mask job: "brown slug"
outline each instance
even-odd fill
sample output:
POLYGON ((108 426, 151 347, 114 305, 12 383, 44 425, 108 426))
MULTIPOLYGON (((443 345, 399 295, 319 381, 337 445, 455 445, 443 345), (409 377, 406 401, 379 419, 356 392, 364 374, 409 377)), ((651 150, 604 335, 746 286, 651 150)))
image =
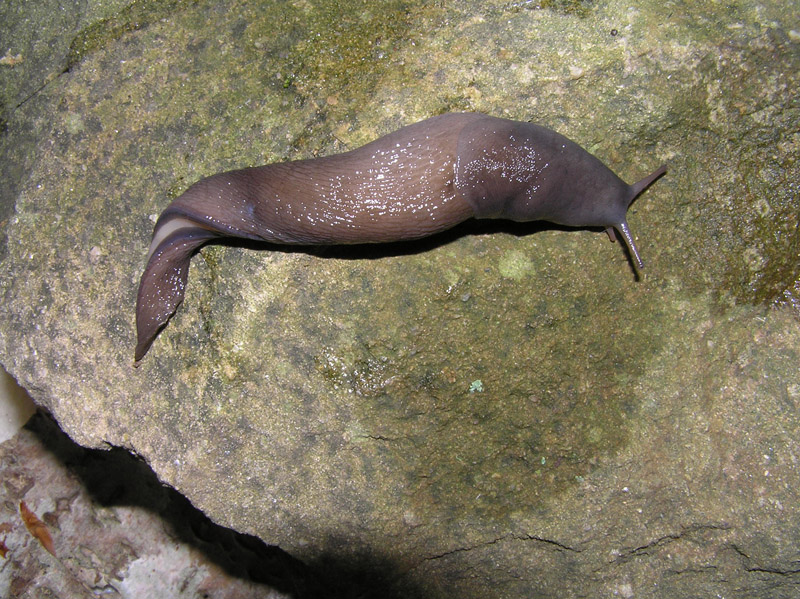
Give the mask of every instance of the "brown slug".
POLYGON ((613 242, 617 230, 639 267, 643 266, 625 218, 630 203, 667 170, 665 165, 631 186, 625 183, 598 159, 560 134, 540 126, 473 113, 449 113, 412 124, 354 150, 333 156, 274 164, 221 173, 196 182, 166 208, 157 221, 138 293, 136 312, 138 342, 134 354, 138 364, 183 299, 191 256, 200 246, 215 239, 233 237, 283 244, 363 244, 416 239, 443 231, 471 217, 529 221, 542 220, 575 227, 604 227, 613 242))

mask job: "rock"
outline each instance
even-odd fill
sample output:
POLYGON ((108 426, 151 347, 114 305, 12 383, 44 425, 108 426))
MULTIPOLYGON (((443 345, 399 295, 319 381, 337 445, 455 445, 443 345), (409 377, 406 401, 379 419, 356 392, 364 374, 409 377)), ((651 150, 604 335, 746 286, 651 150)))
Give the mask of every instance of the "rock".
POLYGON ((536 10, 534 4, 461 2, 455 7, 388 1, 379 8, 355 0, 331 10, 326 3, 148 3, 158 16, 115 12, 108 26, 82 31, 79 59, 8 114, 0 143, 5 240, 1 250, 0 361, 78 444, 132 450, 214 521, 278 546, 314 570, 385 585, 386 596, 462 597, 705 596, 789 597, 797 585, 798 499, 798 313, 774 304, 797 281, 798 44, 789 33, 790 9, 773 1, 756 10, 705 7, 703 19, 653 5, 558 3, 536 10), (545 124, 581 143, 631 182, 666 161, 670 172, 636 202, 629 218, 648 268, 637 282, 621 248, 593 232, 475 222, 432 240, 396 246, 300 251, 284 248, 206 247, 193 259, 186 300, 138 369, 132 368, 135 294, 156 215, 193 181, 219 170, 344 151, 411 122, 448 110, 473 110, 545 124))
POLYGON ((84 449, 75 445, 44 414, 36 414, 13 439, 0 443, 0 477, 3 481, 3 502, 0 508, 0 535, 3 551, 3 567, 0 571, 0 591, 3 597, 31 597, 45 593, 55 597, 97 596, 127 598, 158 596, 181 598, 198 597, 279 599, 290 596, 275 589, 276 585, 287 592, 307 588, 304 579, 313 578, 281 551, 251 540, 238 538, 233 532, 214 525, 174 490, 161 486, 147 465, 120 448, 109 451, 84 449), (26 529, 19 512, 21 502, 38 518, 53 541, 50 553, 26 529), (248 574, 258 582, 247 581, 248 574))

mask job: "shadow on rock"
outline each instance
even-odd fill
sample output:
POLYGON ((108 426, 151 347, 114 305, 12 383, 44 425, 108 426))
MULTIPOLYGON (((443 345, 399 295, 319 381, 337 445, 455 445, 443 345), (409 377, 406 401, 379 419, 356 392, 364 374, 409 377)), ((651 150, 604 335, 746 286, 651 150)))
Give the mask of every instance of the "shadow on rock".
POLYGON ((162 485, 145 461, 124 449, 115 447, 105 450, 87 449, 74 443, 49 415, 40 412, 33 416, 26 426, 67 469, 79 478, 95 502, 104 507, 140 507, 157 514, 166 522, 180 541, 197 549, 231 576, 269 586, 278 591, 300 599, 385 599, 422 597, 422 593, 408 588, 395 588, 398 577, 394 565, 366 557, 359 558, 357 562, 340 559, 336 556, 323 556, 313 564, 305 564, 278 547, 268 545, 255 536, 240 533, 216 524, 192 505, 188 499, 172 488, 162 485))

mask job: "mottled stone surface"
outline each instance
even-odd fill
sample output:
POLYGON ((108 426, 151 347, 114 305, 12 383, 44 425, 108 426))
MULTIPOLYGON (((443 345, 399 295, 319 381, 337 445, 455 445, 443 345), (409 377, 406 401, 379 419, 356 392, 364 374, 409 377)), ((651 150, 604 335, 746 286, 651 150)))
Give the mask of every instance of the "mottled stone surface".
POLYGON ((177 493, 160 485, 146 465, 123 450, 106 451, 85 449, 73 444, 50 419, 39 413, 15 437, 0 444, 0 549, 0 596, 17 599, 40 597, 106 597, 112 599, 154 597, 224 599, 283 599, 306 584, 287 555, 258 543, 238 544, 234 532, 216 527, 177 493), (38 538, 28 530, 21 516, 21 504, 39 520, 38 538), (49 550, 38 540, 46 535, 52 541, 49 550), (253 565, 273 565, 269 573, 253 565))
MULTIPOLYGON (((800 579, 798 314, 791 304, 799 269, 798 188, 800 24, 786 3, 680 4, 477 2, 365 2, 197 2, 133 2, 71 34, 66 70, 10 110, 0 140, 3 218, 0 361, 76 441, 90 447, 120 446, 134 451, 216 522, 259 537, 313 566, 378 581, 404 597, 795 596, 800 579), (186 300, 138 369, 132 369, 135 294, 155 216, 193 181, 219 170, 348 150, 410 122, 450 110, 473 110, 549 125, 584 145, 630 182, 668 161, 670 172, 637 201, 628 218, 648 268, 637 281, 622 250, 595 232, 475 222, 440 237, 412 244, 298 252, 277 248, 207 247, 193 259, 186 300)), ((3 82, 26 62, 0 65, 3 82)), ((10 55, 32 53, 24 40, 10 55)))

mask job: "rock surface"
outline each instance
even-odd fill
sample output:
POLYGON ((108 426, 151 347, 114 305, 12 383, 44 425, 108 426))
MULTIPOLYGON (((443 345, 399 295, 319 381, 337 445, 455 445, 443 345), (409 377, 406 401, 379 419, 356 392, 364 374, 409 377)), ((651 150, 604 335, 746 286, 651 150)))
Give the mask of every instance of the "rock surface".
POLYGON ((793 293, 799 276, 798 191, 800 34, 793 10, 778 2, 730 6, 563 2, 352 2, 322 2, 111 2, 41 34, 42 18, 18 18, 30 3, 11 4, 0 28, 15 25, 14 45, 0 68, 0 87, 18 85, 3 101, 1 204, 0 361, 77 443, 128 448, 215 521, 280 547, 311 566, 386 585, 386 596, 425 597, 793 597, 800 583, 798 310, 793 293), (302 251, 208 246, 193 259, 186 300, 138 370, 132 367, 135 295, 155 216, 193 181, 219 170, 344 151, 411 122, 451 110, 473 110, 549 125, 584 145, 630 182, 668 161, 670 173, 638 200, 628 218, 648 268, 637 282, 622 250, 594 232, 476 222, 414 245, 302 251), (61 59, 35 62, 39 41, 60 37, 61 59))
POLYGON ((283 599, 306 586, 297 566, 278 550, 252 541, 238 544, 234 532, 216 527, 176 492, 160 485, 146 465, 123 450, 90 450, 74 445, 48 417, 38 413, 14 438, 0 444, 0 476, 3 498, 0 508, 0 552, 4 561, 0 573, 0 596, 17 599, 47 596, 68 598, 97 596, 136 599, 148 597, 227 599, 283 599), (29 532, 20 514, 20 502, 39 519, 38 538, 29 532), (253 564, 273 563, 271 577, 253 564), (51 540, 48 550, 38 539, 46 536, 51 540), (274 577, 279 565, 285 576, 274 577), (255 573, 258 583, 248 580, 255 573), (288 592, 275 591, 274 585, 288 592))

